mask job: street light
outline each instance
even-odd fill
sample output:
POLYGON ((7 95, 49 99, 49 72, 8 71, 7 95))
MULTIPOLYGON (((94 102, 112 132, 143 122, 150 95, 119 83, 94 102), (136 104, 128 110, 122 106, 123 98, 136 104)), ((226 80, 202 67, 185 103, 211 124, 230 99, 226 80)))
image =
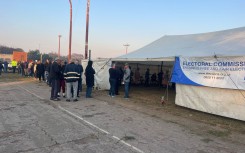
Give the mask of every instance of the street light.
POLYGON ((88 57, 88 39, 89 25, 89 14, 90 0, 87 0, 87 4, 86 19, 86 29, 85 44, 85 59, 89 58, 88 57))
POLYGON ((68 64, 70 62, 71 58, 71 46, 72 32, 72 0, 69 0, 70 4, 70 27, 69 40, 69 49, 68 60, 68 64))
POLYGON ((126 51, 126 55, 127 53, 128 48, 130 45, 128 43, 123 45, 124 47, 125 45, 126 51))
POLYGON ((59 39, 58 54, 58 58, 60 59, 60 41, 61 35, 58 35, 59 39))

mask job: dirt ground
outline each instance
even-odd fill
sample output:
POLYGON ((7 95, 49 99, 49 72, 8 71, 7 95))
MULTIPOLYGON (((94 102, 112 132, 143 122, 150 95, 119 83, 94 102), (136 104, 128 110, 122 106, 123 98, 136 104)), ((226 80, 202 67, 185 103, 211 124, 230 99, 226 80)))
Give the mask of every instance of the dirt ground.
MULTIPOLYGON (((237 120, 219 116, 206 113, 190 109, 175 105, 174 101, 175 99, 175 89, 169 89, 168 96, 168 100, 163 106, 161 102, 161 97, 164 96, 166 100, 166 88, 154 87, 132 86, 130 90, 130 97, 127 101, 123 97, 124 92, 123 91, 123 87, 120 88, 119 94, 116 98, 112 98, 108 96, 108 91, 94 91, 93 96, 97 99, 113 103, 116 103, 128 108, 150 115, 154 117, 159 118, 165 121, 178 124, 180 126, 184 126, 189 129, 190 129, 195 133, 201 135, 209 135, 212 137, 228 138, 230 137, 232 141, 235 140, 231 137, 242 135, 241 140, 245 133, 245 122, 237 120)), ((237 139, 238 144, 240 139, 237 139)), ((203 141, 209 141, 208 139, 203 141)))
POLYGON ((23 81, 32 79, 28 77, 23 77, 16 73, 14 74, 11 72, 7 73, 7 74, 3 72, 2 73, 0 76, 0 83, 12 82, 23 81))
MULTIPOLYGON (((127 100, 123 98, 124 94, 123 87, 120 88, 119 95, 114 98, 108 97, 108 91, 94 90, 92 94, 94 98, 99 100, 108 102, 112 104, 118 104, 128 109, 131 109, 142 113, 147 114, 153 117, 185 127, 189 129, 194 133, 200 135, 210 135, 209 139, 202 140, 206 142, 212 141, 212 137, 224 139, 228 139, 233 142, 241 143, 244 142, 245 134, 245 122, 237 120, 219 116, 201 112, 186 108, 175 105, 174 101, 175 99, 175 92, 173 89, 169 89, 168 96, 168 101, 162 106, 161 99, 164 95, 166 100, 166 88, 152 87, 132 86, 130 90, 130 98, 127 100)), ((34 78, 22 77, 16 74, 5 74, 3 73, 0 77, 0 83, 8 82, 23 81, 34 81, 34 78)), ((83 91, 85 91, 87 87, 83 87, 83 91)))

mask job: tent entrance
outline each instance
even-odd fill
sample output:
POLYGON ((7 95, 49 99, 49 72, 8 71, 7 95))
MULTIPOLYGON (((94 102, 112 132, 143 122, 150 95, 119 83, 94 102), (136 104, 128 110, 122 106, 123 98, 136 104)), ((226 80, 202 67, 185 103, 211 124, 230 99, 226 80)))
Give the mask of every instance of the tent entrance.
MULTIPOLYGON (((131 71, 131 79, 130 84, 132 92, 133 91, 144 91, 147 93, 150 89, 150 91, 154 90, 155 91, 161 91, 161 94, 155 93, 164 101, 168 101, 169 99, 169 91, 176 93, 175 92, 175 84, 174 84, 170 82, 171 78, 172 71, 174 63, 173 61, 113 61, 111 62, 116 63, 117 67, 123 69, 125 63, 128 63, 130 67, 131 71)), ((146 96, 147 95, 143 93, 143 95, 145 95, 146 96)), ((175 94, 170 94, 175 96, 175 94)))

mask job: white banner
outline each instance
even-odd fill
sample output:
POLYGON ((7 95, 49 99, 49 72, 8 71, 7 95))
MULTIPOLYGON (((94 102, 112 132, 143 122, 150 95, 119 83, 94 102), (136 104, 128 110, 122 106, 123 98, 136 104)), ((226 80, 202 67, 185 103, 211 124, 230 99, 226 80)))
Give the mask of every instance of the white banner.
POLYGON ((181 84, 187 84, 201 86, 206 86, 222 88, 236 89, 240 89, 245 90, 245 56, 240 56, 242 57, 218 57, 216 58, 212 57, 204 58, 182 57, 178 57, 176 58, 174 70, 172 76, 172 82, 175 82, 181 84))

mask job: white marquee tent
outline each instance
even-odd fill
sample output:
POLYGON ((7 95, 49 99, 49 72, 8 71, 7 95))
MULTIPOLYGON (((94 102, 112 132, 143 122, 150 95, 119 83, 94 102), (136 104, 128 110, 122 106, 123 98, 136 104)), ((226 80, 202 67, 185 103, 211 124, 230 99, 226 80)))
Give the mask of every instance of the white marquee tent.
POLYGON ((147 59, 162 58, 170 60, 171 58, 173 61, 175 56, 191 56, 193 57, 213 56, 214 54, 219 55, 228 56, 241 55, 245 55, 245 27, 241 27, 243 28, 238 28, 234 29, 215 32, 205 33, 199 34, 181 35, 165 36, 149 44, 142 48, 130 53, 119 57, 119 58, 130 59, 147 59))
MULTIPOLYGON (((97 85, 103 88, 108 84, 108 70, 112 61, 134 63, 154 63, 159 66, 162 61, 167 65, 174 63, 176 57, 196 57, 202 59, 209 60, 218 57, 240 57, 245 60, 245 27, 214 32, 198 34, 182 35, 165 36, 135 51, 117 58, 109 59, 102 59, 98 60, 100 64, 97 64, 97 59, 94 66, 99 72, 97 76, 97 85), (105 77, 101 84, 98 80, 101 80, 102 68, 105 77), (103 68, 95 66, 97 65, 103 65, 103 68)), ((181 106, 193 109, 218 115, 232 118, 245 121, 245 91, 240 89, 230 89, 213 87, 203 86, 197 86, 182 84, 176 84, 176 96, 175 103, 181 106)))

